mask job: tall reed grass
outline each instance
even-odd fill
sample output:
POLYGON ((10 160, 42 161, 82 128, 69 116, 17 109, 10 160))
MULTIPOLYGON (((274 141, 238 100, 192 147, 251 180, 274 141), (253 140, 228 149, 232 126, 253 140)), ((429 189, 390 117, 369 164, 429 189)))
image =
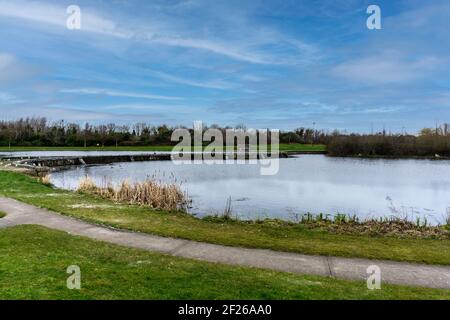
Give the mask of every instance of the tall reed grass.
POLYGON ((117 202, 141 205, 156 209, 171 211, 186 211, 191 201, 185 192, 183 192, 178 184, 174 183, 163 183, 159 181, 148 179, 142 182, 132 183, 125 180, 116 187, 109 183, 104 183, 103 186, 99 186, 89 177, 87 176, 80 180, 77 191, 96 195, 117 202))
POLYGON ((51 184, 51 178, 49 174, 45 174, 47 175, 41 176, 37 180, 41 183, 45 185, 50 186, 51 184))
POLYGON ((449 228, 450 226, 450 207, 448 207, 447 210, 445 220, 446 220, 446 224, 449 228))
POLYGON ((223 218, 226 220, 230 220, 232 217, 232 199, 230 196, 227 200, 226 206, 223 214, 223 218))
POLYGON ((429 238, 435 238, 450 239, 450 233, 444 225, 438 225, 434 226, 429 224, 427 218, 421 218, 417 217, 415 221, 410 220, 406 217, 403 218, 394 216, 389 216, 377 218, 370 218, 361 220, 355 215, 338 214, 334 215, 314 214, 309 213, 302 215, 293 215, 293 221, 302 224, 311 228, 322 228, 336 233, 355 234, 388 235, 397 236, 401 237, 405 236, 429 238))

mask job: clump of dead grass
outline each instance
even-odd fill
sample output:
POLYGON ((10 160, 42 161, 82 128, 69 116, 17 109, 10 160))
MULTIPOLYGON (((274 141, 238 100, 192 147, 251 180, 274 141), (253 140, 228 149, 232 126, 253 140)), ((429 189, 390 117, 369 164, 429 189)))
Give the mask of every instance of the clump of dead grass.
POLYGON ((409 221, 405 218, 392 217, 376 219, 371 219, 360 221, 356 217, 352 217, 343 215, 338 215, 334 217, 326 217, 322 215, 316 216, 308 215, 308 218, 303 218, 300 223, 312 229, 322 229, 332 233, 345 234, 353 234, 377 236, 392 236, 400 238, 421 238, 444 239, 450 239, 450 232, 441 225, 437 226, 429 225, 426 219, 417 219, 416 222, 409 221))
POLYGON ((117 202, 122 203, 135 204, 143 206, 147 206, 151 208, 169 211, 186 211, 190 203, 190 200, 186 193, 182 191, 180 186, 175 183, 163 183, 155 180, 149 179, 142 182, 132 183, 125 180, 115 188, 111 183, 107 183, 102 186, 98 186, 90 177, 84 177, 79 183, 76 191, 96 195, 117 202))
POLYGON ((46 175, 38 177, 38 181, 42 184, 49 186, 51 185, 51 178, 49 174, 46 174, 46 175))

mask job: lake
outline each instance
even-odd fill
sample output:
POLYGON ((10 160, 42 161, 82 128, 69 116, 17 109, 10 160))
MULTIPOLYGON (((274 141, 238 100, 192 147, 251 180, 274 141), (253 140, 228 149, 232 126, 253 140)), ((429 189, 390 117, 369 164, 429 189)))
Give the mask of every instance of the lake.
POLYGON ((416 217, 426 218, 432 224, 443 223, 450 203, 450 161, 414 160, 359 159, 351 158, 333 158, 322 155, 303 155, 292 158, 280 160, 280 170, 276 176, 260 176, 259 166, 230 164, 222 165, 176 165, 170 161, 120 163, 109 165, 83 167, 52 173, 51 180, 58 188, 75 189, 81 177, 88 175, 100 184, 106 181, 118 183, 125 179, 132 181, 141 181, 150 176, 154 176, 163 181, 172 182, 176 180, 194 201, 191 213, 201 216, 223 213, 230 198, 232 215, 243 219, 276 218, 288 220, 296 220, 298 216, 306 213, 334 215, 340 213, 357 216, 362 219, 393 216, 404 217, 415 221, 416 217))

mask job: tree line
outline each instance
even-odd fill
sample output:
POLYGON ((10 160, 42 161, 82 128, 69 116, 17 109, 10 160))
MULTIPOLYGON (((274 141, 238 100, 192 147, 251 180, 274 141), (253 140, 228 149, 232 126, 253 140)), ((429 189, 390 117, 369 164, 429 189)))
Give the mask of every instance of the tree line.
POLYGON ((327 144, 327 150, 330 156, 356 156, 371 157, 382 156, 405 157, 413 156, 424 157, 450 157, 450 127, 447 123, 435 128, 425 128, 420 131, 418 135, 402 134, 386 134, 386 132, 381 132, 376 134, 364 135, 357 134, 343 135, 338 134, 330 138, 327 144))
MULTIPOLYGON (((145 123, 137 123, 129 125, 117 125, 113 123, 95 125, 87 123, 83 125, 63 121, 49 122, 46 118, 40 117, 34 117, 8 121, 0 121, 0 146, 31 146, 66 147, 119 146, 144 146, 173 145, 177 143, 171 141, 172 133, 174 130, 182 127, 172 127, 165 125, 152 125, 145 123)), ((300 128, 291 132, 280 132, 280 143, 322 143, 326 137, 326 133, 322 131, 305 128, 300 128)), ((219 129, 224 131, 228 129, 233 129, 232 127, 221 127, 217 125, 204 126, 204 130, 211 128, 219 129)), ((234 129, 246 129, 244 125, 237 125, 234 129)))
MULTIPOLYGON (((66 147, 141 146, 176 145, 171 139, 174 130, 181 127, 171 127, 167 125, 152 125, 145 123, 137 123, 128 125, 104 124, 95 125, 87 123, 83 125, 63 121, 51 122, 42 117, 34 117, 8 121, 0 121, 0 146, 31 146, 66 147)), ((294 130, 280 132, 279 143, 326 144, 329 155, 336 156, 439 156, 450 157, 450 124, 444 124, 435 128, 424 128, 416 135, 404 133, 400 134, 388 134, 384 131, 372 134, 352 134, 342 133, 336 130, 331 132, 302 127, 294 130)), ((221 127, 217 125, 204 126, 204 130, 211 128, 222 130, 233 129, 229 127, 221 127)), ((245 125, 237 125, 235 129, 246 129, 245 125)))

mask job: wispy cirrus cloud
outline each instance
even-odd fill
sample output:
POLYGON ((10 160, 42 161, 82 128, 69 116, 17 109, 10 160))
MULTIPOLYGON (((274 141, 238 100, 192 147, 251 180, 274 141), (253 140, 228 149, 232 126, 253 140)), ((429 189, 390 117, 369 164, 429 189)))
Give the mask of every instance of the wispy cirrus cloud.
POLYGON ((0 83, 10 84, 18 80, 26 78, 30 78, 38 72, 38 68, 33 66, 28 65, 21 62, 13 55, 8 53, 0 53, 0 83))
MULTIPOLYGON (((241 39, 221 39, 205 37, 195 37, 185 34, 184 30, 172 26, 151 24, 139 24, 131 23, 132 28, 124 24, 117 24, 112 19, 104 17, 90 9, 82 7, 82 27, 80 31, 109 36, 132 41, 146 42, 150 44, 199 50, 227 57, 231 59, 254 64, 295 64, 305 59, 299 57, 303 55, 308 59, 317 59, 316 50, 313 45, 307 44, 296 39, 285 37, 272 30, 267 30, 261 34, 249 44, 241 39), (273 56, 266 51, 256 48, 260 46, 273 45, 277 47, 283 43, 295 51, 285 56, 273 56)), ((57 26, 65 29, 67 17, 66 8, 62 6, 41 2, 32 2, 23 0, 11 1, 0 0, 0 16, 25 20, 57 26)), ((251 29, 250 25, 246 32, 251 29)))
POLYGON ((413 60, 403 57, 388 55, 381 55, 379 56, 373 56, 355 60, 348 61, 337 66, 332 69, 331 73, 336 76, 357 82, 373 84, 405 83, 427 77, 428 72, 433 71, 441 65, 441 61, 437 57, 427 56, 413 60))
POLYGON ((198 49, 229 57, 230 58, 242 61, 259 64, 268 64, 272 63, 262 55, 243 49, 237 47, 236 44, 232 45, 221 44, 221 43, 203 39, 183 38, 160 35, 155 35, 151 34, 149 35, 142 35, 142 38, 154 43, 171 46, 198 49))
MULTIPOLYGON (((67 16, 67 7, 47 3, 18 0, 14 1, 0 0, 0 16, 15 18, 58 26, 59 27, 66 28, 67 16)), ((83 10, 82 19, 82 30, 85 31, 125 38, 130 36, 130 33, 125 33, 117 28, 116 24, 112 21, 101 17, 95 13, 83 10)))
POLYGON ((1 92, 0 90, 0 104, 9 105, 17 104, 25 102, 24 100, 20 99, 14 95, 11 94, 6 92, 1 92))
POLYGON ((0 53, 0 72, 3 73, 6 68, 12 65, 15 61, 14 57, 12 55, 4 53, 0 53))
POLYGON ((141 99, 162 100, 179 100, 183 99, 179 97, 157 95, 140 93, 128 92, 118 91, 106 89, 98 88, 80 88, 78 89, 61 89, 60 92, 63 93, 70 94, 93 95, 99 95, 115 97, 119 97, 136 98, 141 99))
POLYGON ((235 88, 235 84, 227 81, 219 80, 211 80, 201 81, 197 80, 193 77, 188 78, 184 78, 170 74, 165 72, 157 71, 150 71, 150 74, 167 81, 185 85, 196 87, 214 89, 225 90, 235 88))

